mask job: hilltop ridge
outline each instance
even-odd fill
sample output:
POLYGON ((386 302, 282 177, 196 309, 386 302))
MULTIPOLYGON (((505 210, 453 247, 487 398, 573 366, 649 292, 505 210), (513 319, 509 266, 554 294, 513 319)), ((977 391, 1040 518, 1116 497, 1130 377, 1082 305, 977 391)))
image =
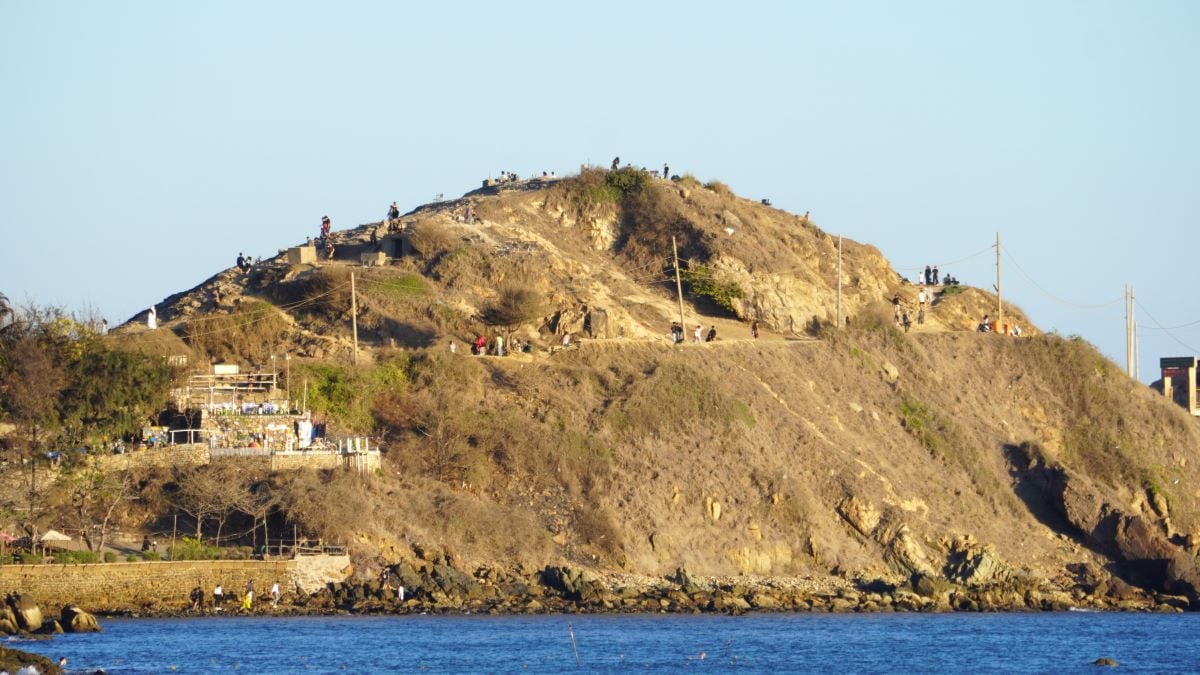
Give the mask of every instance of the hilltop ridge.
MULTIPOLYGON (((413 558, 414 545, 450 548, 464 560, 480 565, 566 562, 606 571, 661 575, 681 567, 695 573, 825 576, 903 581, 923 575, 965 585, 1053 583, 1117 601, 1128 585, 1197 603, 1200 476, 1193 456, 1200 443, 1196 421, 1130 379, 1082 340, 1041 334, 1016 307, 1005 304, 1005 317, 1026 329, 1021 339, 973 330, 996 297, 975 287, 940 288, 924 323, 907 332, 893 327, 890 300, 897 293, 914 313, 917 288, 899 276, 874 246, 844 239, 842 285, 848 328, 836 330, 837 240, 806 218, 737 197, 721 184, 590 169, 574 177, 487 188, 403 214, 401 232, 379 234, 387 264, 361 268, 376 223, 334 232, 334 260, 289 265, 285 252, 247 272, 228 269, 160 304, 159 348, 254 364, 286 351, 298 357, 291 366, 313 386, 312 406, 333 425, 379 436, 388 454, 384 473, 347 492, 336 478, 338 501, 314 497, 336 514, 307 525, 349 531, 364 560, 402 561, 413 558), (718 330, 713 343, 671 345, 667 327, 679 317, 671 239, 678 244, 685 289, 684 324, 718 330), (500 334, 532 343, 529 353, 472 359, 466 345, 478 334, 500 334), (361 366, 351 365, 349 273, 354 270, 361 366), (564 331, 580 337, 569 350, 555 350, 564 331), (757 319, 762 337, 750 338, 748 325, 757 319)), ((148 341, 150 332, 130 322, 120 337, 148 341)))

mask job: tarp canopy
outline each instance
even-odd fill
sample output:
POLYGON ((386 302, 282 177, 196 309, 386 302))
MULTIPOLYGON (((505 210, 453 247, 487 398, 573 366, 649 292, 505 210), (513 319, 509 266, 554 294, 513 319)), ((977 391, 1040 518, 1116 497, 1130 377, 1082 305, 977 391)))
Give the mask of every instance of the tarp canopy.
POLYGON ((44 543, 49 542, 68 542, 72 540, 71 537, 52 529, 45 532, 38 540, 44 543))

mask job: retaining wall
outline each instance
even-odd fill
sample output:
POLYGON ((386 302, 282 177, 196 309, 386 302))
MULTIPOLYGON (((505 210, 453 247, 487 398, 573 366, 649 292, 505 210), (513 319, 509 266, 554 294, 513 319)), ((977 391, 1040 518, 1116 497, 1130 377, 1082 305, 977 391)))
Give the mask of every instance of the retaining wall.
POLYGON ((217 582, 224 585, 227 606, 235 598, 241 598, 246 580, 255 579, 256 597, 266 597, 273 582, 279 581, 285 597, 294 597, 297 591, 308 594, 328 583, 345 580, 351 572, 349 556, 321 556, 275 561, 177 561, 64 565, 0 565, 0 596, 15 591, 31 595, 48 614, 56 614, 63 605, 73 603, 90 612, 105 612, 151 608, 187 608, 189 592, 198 585, 205 591, 207 605, 211 601, 211 593, 217 582))

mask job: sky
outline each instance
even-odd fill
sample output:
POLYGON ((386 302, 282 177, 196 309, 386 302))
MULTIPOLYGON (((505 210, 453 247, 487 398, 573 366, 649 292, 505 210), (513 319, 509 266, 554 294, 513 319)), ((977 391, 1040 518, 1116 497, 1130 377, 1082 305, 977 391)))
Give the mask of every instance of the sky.
POLYGON ((1157 379, 1158 357, 1200 354, 1200 283, 1195 264, 1200 246, 1200 3, 1189 1, 961 1, 612 2, 81 2, 0 0, 0 202, 3 238, 0 290, 13 301, 99 312, 115 324, 233 264, 238 253, 268 257, 316 232, 325 213, 338 229, 381 219, 393 199, 406 211, 435 198, 462 195, 499 171, 573 173, 584 163, 628 162, 725 182, 739 194, 810 216, 825 231, 875 245, 909 279, 929 263, 971 285, 990 288, 996 279, 994 237, 1001 234, 1004 297, 1022 307, 1041 329, 1082 336, 1124 367, 1124 285, 1136 291, 1142 381, 1157 379))

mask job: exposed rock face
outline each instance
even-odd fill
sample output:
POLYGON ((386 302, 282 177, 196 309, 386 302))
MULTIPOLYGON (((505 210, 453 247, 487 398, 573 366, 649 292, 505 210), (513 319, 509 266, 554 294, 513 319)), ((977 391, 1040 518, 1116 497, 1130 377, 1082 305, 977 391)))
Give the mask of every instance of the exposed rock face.
POLYGON ((73 605, 67 605, 62 608, 61 613, 61 624, 66 632, 75 633, 100 632, 101 628, 95 616, 73 605))
POLYGON ((1088 546, 1114 559, 1121 575, 1133 584, 1151 590, 1186 595, 1193 607, 1200 606, 1200 573, 1195 560, 1186 551, 1175 546, 1155 524, 1146 517, 1121 504, 1119 497, 1111 491, 1066 468, 1039 466, 1025 458, 1025 464, 1018 468, 1018 479, 1038 491, 1064 520, 1067 528, 1088 546))
POLYGON ((45 622, 45 617, 34 599, 25 594, 13 593, 7 596, 5 603, 14 616, 18 629, 25 631, 33 631, 40 630, 45 622))

